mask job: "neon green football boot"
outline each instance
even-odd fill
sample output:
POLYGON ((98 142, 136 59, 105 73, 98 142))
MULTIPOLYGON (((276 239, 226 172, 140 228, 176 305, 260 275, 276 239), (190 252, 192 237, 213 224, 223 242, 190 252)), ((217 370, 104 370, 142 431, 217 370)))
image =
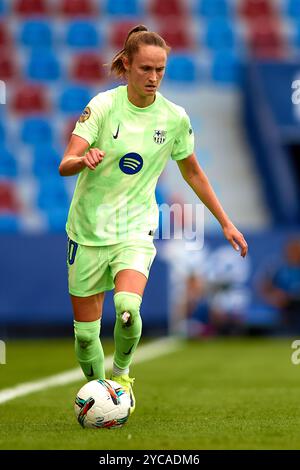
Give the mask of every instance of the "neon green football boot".
POLYGON ((130 378, 128 375, 124 374, 124 375, 117 376, 112 375, 110 379, 118 383, 123 386, 127 393, 129 394, 130 398, 130 415, 134 412, 135 408, 135 398, 133 392, 133 384, 135 379, 134 378, 130 378))

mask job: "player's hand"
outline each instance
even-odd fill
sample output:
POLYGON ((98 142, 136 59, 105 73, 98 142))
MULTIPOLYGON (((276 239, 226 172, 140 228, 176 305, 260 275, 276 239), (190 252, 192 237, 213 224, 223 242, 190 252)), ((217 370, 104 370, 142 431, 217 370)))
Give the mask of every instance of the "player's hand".
POLYGON ((231 223, 230 223, 224 227, 223 228, 223 232, 225 237, 233 247, 236 251, 240 251, 241 257, 245 257, 248 251, 248 246, 246 241, 244 238, 243 234, 231 223))
POLYGON ((91 148, 82 158, 82 160, 83 164, 91 170, 95 170, 97 166, 101 163, 105 155, 105 152, 96 148, 91 148))

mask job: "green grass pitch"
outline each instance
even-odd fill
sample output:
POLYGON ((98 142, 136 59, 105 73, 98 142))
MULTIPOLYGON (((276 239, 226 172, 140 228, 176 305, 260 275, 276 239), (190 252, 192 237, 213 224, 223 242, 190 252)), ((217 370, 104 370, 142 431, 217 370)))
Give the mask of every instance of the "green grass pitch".
MULTIPOLYGON (((300 365, 293 365, 291 361, 291 339, 217 339, 213 340, 183 342, 178 351, 132 366, 131 375, 136 377, 135 392, 137 403, 136 411, 123 428, 91 430, 81 428, 77 422, 73 410, 73 402, 76 393, 84 381, 31 394, 0 405, 0 449, 94 449, 101 450, 124 449, 198 449, 300 449, 300 365)), ((25 381, 38 379, 76 367, 72 340, 60 340, 7 342, 7 365, 0 365, 0 389, 7 388, 25 381)), ((111 342, 104 342, 105 354, 111 354, 113 346, 111 342)))

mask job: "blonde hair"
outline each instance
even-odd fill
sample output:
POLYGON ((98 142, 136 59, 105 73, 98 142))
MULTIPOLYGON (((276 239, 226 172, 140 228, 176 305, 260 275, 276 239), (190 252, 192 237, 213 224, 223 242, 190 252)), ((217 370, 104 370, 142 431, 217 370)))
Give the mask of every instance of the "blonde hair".
POLYGON ((135 53, 137 53, 140 45, 152 45, 157 46, 162 48, 169 54, 171 49, 166 43, 162 37, 157 33, 148 31, 147 27, 140 24, 130 30, 128 34, 124 44, 124 48, 115 55, 112 61, 110 68, 110 72, 119 78, 124 78, 126 71, 124 67, 123 61, 123 57, 127 57, 127 58, 131 63, 135 53))

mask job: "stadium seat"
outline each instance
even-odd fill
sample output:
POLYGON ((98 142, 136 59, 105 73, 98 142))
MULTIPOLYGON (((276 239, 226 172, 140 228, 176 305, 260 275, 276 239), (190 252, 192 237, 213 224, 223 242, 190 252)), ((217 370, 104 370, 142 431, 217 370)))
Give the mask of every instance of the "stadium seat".
POLYGON ((193 57, 188 55, 173 55, 169 58, 166 70, 166 78, 171 81, 178 82, 186 82, 188 83, 195 82, 197 78, 197 69, 195 61, 193 57))
POLYGON ((68 205, 67 205, 63 207, 59 207, 48 209, 45 213, 47 217, 48 223, 48 228, 50 232, 65 232, 66 221, 67 219, 69 207, 68 205))
POLYGON ((298 49, 300 46, 300 18, 294 22, 294 34, 293 38, 294 44, 298 49))
POLYGON ((17 175, 17 163, 11 152, 3 145, 3 141, 1 141, 0 148, 0 178, 4 177, 7 178, 15 178, 17 175))
POLYGON ((233 48, 235 40, 232 24, 227 18, 220 17, 218 18, 212 18, 207 21, 207 28, 206 32, 205 39, 206 46, 212 49, 216 50, 226 48, 233 48))
POLYGON ((25 46, 36 47, 51 47, 53 44, 53 35, 51 27, 49 22, 44 20, 39 20, 38 19, 25 21, 21 27, 19 39, 20 44, 25 46))
POLYGON ((230 84, 234 85, 240 82, 240 78, 241 66, 239 60, 237 56, 233 51, 229 50, 221 50, 216 52, 213 58, 212 65, 212 79, 216 82, 223 84, 230 84))
POLYGON ((43 81, 50 81, 57 80, 60 76, 60 65, 59 60, 56 53, 46 48, 39 49, 35 49, 32 51, 27 69, 27 78, 32 80, 43 81))
POLYGON ((205 17, 209 18, 210 17, 222 17, 226 16, 230 13, 230 9, 228 0, 197 0, 196 5, 196 9, 198 14, 205 17))
POLYGON ((7 47, 11 45, 11 37, 6 23, 2 20, 0 24, 0 47, 7 47))
POLYGON ((96 3, 91 0, 62 0, 60 6, 60 13, 70 17, 75 16, 96 16, 99 12, 96 8, 96 3))
POLYGON ((286 9, 288 16, 289 16, 293 19, 300 19, 300 1, 298 0, 287 0, 287 4, 286 9))
POLYGON ((135 26, 136 26, 136 22, 128 21, 123 21, 119 22, 115 22, 111 24, 110 36, 109 38, 110 46, 113 48, 118 50, 123 48, 128 32, 135 26))
POLYGON ((62 112, 65 113, 80 115, 82 111, 86 106, 92 97, 90 92, 88 88, 80 86, 70 86, 65 88, 60 97, 59 102, 59 107, 62 112))
POLYGON ((40 179, 39 189, 37 197, 37 203, 38 207, 44 210, 51 210, 53 209, 67 207, 69 203, 69 200, 63 180, 57 172, 57 176, 49 176, 46 178, 40 179))
POLYGON ((173 20, 169 22, 165 21, 163 24, 158 30, 159 34, 163 37, 167 44, 175 50, 180 49, 189 49, 194 47, 193 41, 189 32, 190 30, 187 22, 175 21, 173 20))
POLYGON ((73 117, 67 121, 64 127, 61 139, 66 145, 68 143, 71 137, 72 133, 74 129, 78 118, 74 117, 73 117))
POLYGON ((245 17, 245 18, 250 20, 254 20, 261 17, 266 17, 270 18, 274 16, 276 12, 276 10, 274 6, 274 2, 270 0, 242 0, 239 9, 241 16, 245 17))
POLYGON ((19 15, 25 16, 36 15, 44 15, 50 12, 49 3, 47 0, 16 0, 14 4, 14 11, 19 15))
POLYGON ((6 138, 6 131, 4 126, 3 123, 0 122, 0 141, 1 143, 5 142, 6 138))
POLYGON ((83 82, 98 82, 104 79, 105 75, 104 66, 105 61, 100 57, 98 53, 82 53, 84 54, 79 54, 73 57, 73 61, 71 69, 71 78, 78 81, 83 82))
POLYGON ((177 18, 184 17, 187 12, 186 2, 182 0, 152 0, 149 5, 149 12, 153 15, 158 18, 169 16, 173 16, 177 18))
POLYGON ((19 229, 19 217, 13 214, 6 214, 0 213, 0 233, 14 233, 18 231, 19 229))
POLYGON ((251 51, 256 58, 263 59, 276 59, 283 58, 285 54, 285 44, 284 39, 281 32, 279 23, 275 21, 268 21, 261 19, 259 22, 258 19, 250 30, 249 42, 249 47, 251 51))
POLYGON ((141 14, 140 6, 138 0, 107 0, 106 6, 106 10, 105 12, 109 15, 121 17, 124 16, 137 16, 141 14))
POLYGON ((95 23, 90 22, 82 20, 81 21, 77 20, 70 23, 67 29, 66 36, 66 44, 71 47, 78 48, 92 48, 99 47, 101 42, 99 33, 95 23))
POLYGON ((14 96, 12 100, 12 109, 17 113, 24 114, 46 112, 50 109, 49 108, 48 101, 46 95, 45 88, 39 85, 33 84, 29 84, 23 83, 15 92, 14 96))
POLYGON ((24 119, 21 125, 21 139, 24 143, 34 145, 45 143, 51 144, 53 137, 53 131, 49 121, 44 118, 33 117, 29 117, 24 119))
POLYGON ((4 48, 0 48, 0 79, 3 80, 10 80, 18 77, 18 70, 14 55, 11 49, 4 48))
POLYGON ((58 169, 60 162, 62 158, 62 152, 60 152, 51 145, 41 143, 40 145, 34 147, 33 152, 33 167, 32 167, 34 175, 40 178, 46 178, 53 175, 56 176, 58 175, 58 169))
POLYGON ((7 6, 5 2, 5 0, 0 0, 0 17, 5 15, 7 12, 7 6))
POLYGON ((20 205, 16 192, 15 185, 10 181, 5 180, 1 180, 0 183, 0 213, 18 213, 20 209, 20 205))

